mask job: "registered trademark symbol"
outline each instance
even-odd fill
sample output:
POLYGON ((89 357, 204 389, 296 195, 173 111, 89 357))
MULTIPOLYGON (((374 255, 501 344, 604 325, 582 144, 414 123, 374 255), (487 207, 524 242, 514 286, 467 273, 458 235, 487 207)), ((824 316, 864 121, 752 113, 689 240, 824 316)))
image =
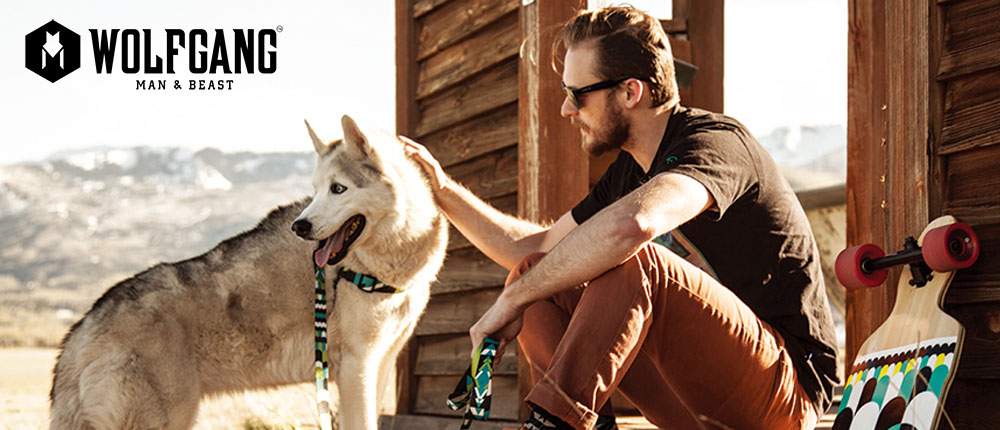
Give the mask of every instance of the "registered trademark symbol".
POLYGON ((276 27, 276 31, 278 32, 282 32, 283 30, 283 26, 279 25, 276 27))

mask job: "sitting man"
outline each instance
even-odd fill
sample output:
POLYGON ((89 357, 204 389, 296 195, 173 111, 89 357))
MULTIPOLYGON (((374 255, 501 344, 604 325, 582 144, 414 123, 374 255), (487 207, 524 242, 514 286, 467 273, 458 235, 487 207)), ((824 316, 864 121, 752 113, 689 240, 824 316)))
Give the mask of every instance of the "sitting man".
POLYGON ((614 149, 621 151, 587 197, 547 228, 498 212, 447 176, 425 147, 405 139, 410 154, 430 173, 439 205, 459 230, 490 258, 512 271, 503 293, 470 330, 474 348, 486 335, 501 341, 501 348, 516 337, 532 366, 533 387, 526 399, 533 411, 521 429, 616 429, 609 397, 618 388, 650 422, 662 428, 811 429, 831 400, 837 364, 836 341, 815 242, 802 207, 768 154, 742 124, 724 115, 680 106, 669 40, 657 20, 631 7, 612 7, 580 12, 566 24, 558 37, 566 49, 562 79, 566 94, 561 114, 581 129, 583 150, 595 156, 614 149))

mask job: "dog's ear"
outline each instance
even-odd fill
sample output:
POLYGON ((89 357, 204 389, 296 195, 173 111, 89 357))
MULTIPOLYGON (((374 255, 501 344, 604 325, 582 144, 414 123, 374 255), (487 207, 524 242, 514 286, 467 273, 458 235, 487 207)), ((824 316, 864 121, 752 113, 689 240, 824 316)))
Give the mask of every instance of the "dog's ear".
POLYGON ((344 141, 355 148, 362 154, 369 157, 375 154, 367 138, 362 132, 355 121, 349 115, 344 115, 342 118, 342 123, 344 135, 344 141))
POLYGON ((324 143, 317 135, 311 127, 307 120, 304 120, 314 147, 318 155, 322 156, 329 152, 331 148, 331 146, 324 143))

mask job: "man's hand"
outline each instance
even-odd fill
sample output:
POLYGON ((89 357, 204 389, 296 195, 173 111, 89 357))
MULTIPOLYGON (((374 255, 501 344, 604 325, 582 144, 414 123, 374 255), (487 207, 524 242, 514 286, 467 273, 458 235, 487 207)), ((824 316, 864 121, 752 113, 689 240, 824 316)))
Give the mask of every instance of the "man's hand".
MULTIPOLYGON (((523 318, 523 309, 515 306, 508 296, 501 294, 496 301, 469 330, 472 346, 472 356, 476 353, 477 348, 487 336, 499 341, 496 357, 494 361, 494 366, 498 365, 503 354, 506 345, 515 339, 522 328, 523 318)), ((508 289, 516 284, 516 282, 507 287, 508 289)))
POLYGON ((433 190, 436 192, 444 188, 451 180, 444 171, 440 164, 424 146, 404 136, 398 136, 399 141, 404 144, 404 151, 420 165, 429 176, 433 190))

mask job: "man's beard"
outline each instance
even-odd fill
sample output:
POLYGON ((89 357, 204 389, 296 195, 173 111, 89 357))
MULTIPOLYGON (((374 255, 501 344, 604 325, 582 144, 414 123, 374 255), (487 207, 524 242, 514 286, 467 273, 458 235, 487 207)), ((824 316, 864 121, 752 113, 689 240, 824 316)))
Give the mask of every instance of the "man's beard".
POLYGON ((591 139, 589 143, 585 141, 583 145, 584 150, 592 157, 597 157, 611 151, 618 150, 626 143, 629 137, 631 125, 617 104, 610 103, 609 108, 605 116, 607 126, 599 129, 587 128, 591 130, 591 139))

